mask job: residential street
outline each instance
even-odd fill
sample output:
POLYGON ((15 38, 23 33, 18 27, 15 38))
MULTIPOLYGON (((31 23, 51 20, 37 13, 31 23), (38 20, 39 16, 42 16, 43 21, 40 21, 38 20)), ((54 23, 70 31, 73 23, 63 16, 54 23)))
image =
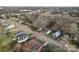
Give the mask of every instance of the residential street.
MULTIPOLYGON (((15 23, 17 28, 19 29, 17 30, 23 31, 27 33, 31 33, 32 34, 37 38, 46 42, 48 42, 48 44, 53 44, 61 48, 62 49, 64 49, 66 51, 71 51, 72 47, 71 49, 66 47, 59 42, 46 36, 44 33, 41 33, 33 31, 27 26, 25 26, 16 22, 12 22, 15 23)), ((72 50, 75 51, 77 50, 72 50)))

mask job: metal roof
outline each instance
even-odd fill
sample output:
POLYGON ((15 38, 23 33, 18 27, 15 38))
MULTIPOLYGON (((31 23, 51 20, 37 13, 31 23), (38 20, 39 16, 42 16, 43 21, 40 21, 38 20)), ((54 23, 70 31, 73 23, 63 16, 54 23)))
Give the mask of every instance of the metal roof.
POLYGON ((27 35, 23 32, 21 31, 17 33, 16 32, 16 36, 23 35, 27 35))

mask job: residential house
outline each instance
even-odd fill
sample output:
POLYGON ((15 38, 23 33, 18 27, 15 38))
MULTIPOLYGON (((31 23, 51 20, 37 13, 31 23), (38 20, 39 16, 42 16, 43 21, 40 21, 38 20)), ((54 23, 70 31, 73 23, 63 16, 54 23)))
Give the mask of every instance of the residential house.
POLYGON ((27 34, 21 31, 17 33, 16 34, 16 38, 18 43, 20 43, 24 42, 30 38, 26 35, 27 34))
POLYGON ((7 27, 9 24, 9 22, 3 19, 0 19, 0 23, 2 26, 7 27))
POLYGON ((59 31, 52 33, 51 37, 52 35, 52 39, 53 37, 55 39, 59 37, 62 33, 59 31))

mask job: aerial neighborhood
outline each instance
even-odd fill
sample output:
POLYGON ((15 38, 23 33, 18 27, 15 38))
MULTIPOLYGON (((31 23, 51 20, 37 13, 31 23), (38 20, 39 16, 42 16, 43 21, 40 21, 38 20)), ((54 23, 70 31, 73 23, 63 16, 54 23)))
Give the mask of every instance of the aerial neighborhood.
POLYGON ((79 50, 79 7, 0 7, 1 8, 0 11, 0 52, 9 52, 7 51, 12 52, 78 52, 79 50))

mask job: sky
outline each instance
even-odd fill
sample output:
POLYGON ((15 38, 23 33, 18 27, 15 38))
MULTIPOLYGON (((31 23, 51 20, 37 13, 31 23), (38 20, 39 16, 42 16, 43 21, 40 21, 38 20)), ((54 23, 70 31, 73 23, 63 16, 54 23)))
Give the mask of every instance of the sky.
POLYGON ((0 6, 79 6, 79 0, 0 0, 0 6))

